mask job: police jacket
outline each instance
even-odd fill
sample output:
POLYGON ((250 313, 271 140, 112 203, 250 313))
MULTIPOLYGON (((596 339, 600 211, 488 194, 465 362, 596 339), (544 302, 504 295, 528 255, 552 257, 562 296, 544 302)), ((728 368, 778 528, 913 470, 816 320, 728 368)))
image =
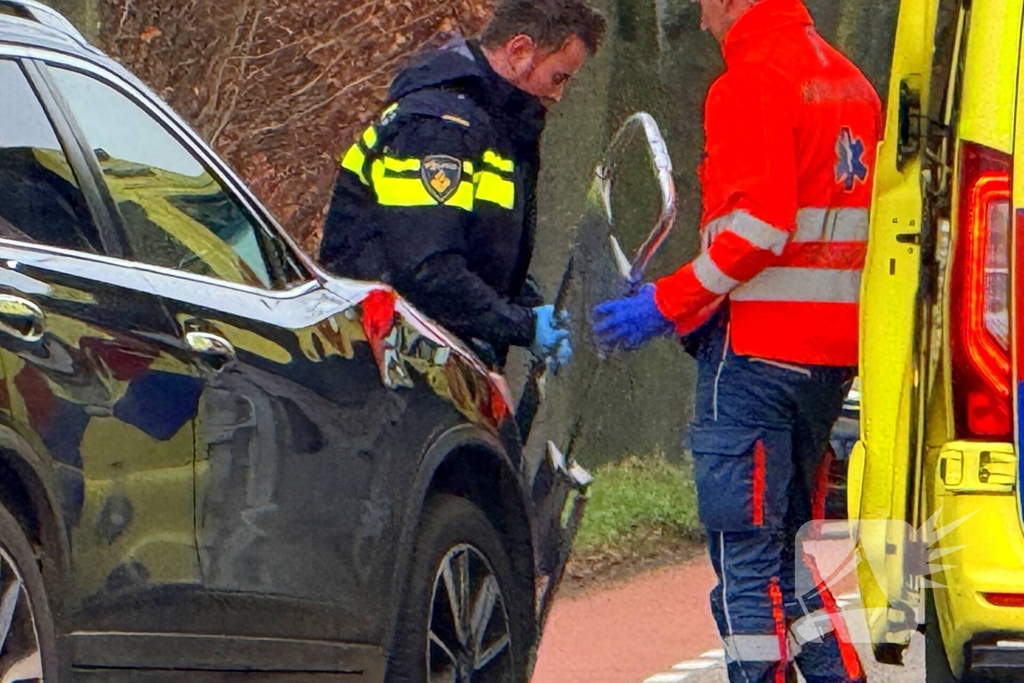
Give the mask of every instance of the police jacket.
POLYGON ((806 365, 855 366, 858 361, 858 328, 861 273, 865 263, 876 149, 882 130, 881 102, 864 74, 815 32, 811 17, 800 0, 761 0, 743 15, 727 33, 722 44, 727 71, 709 90, 705 109, 706 153, 700 172, 703 189, 702 252, 695 261, 657 283, 655 298, 661 312, 684 334, 696 328, 727 297, 729 301, 730 343, 735 353, 806 365))
POLYGON ((539 100, 498 77, 476 45, 459 39, 402 72, 393 82, 387 108, 343 157, 323 233, 320 259, 329 270, 345 277, 386 282, 427 315, 479 349, 484 341, 495 352, 492 361, 501 364, 510 345, 529 346, 534 336, 535 316, 531 309, 543 302, 527 279, 536 226, 536 186, 539 167, 539 140, 544 124, 544 108, 539 100))

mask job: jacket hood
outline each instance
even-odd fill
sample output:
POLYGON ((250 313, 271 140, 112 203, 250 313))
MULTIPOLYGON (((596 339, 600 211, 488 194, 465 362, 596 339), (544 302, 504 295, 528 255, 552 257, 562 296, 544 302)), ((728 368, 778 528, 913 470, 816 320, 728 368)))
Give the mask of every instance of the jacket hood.
POLYGON ((428 52, 419 56, 411 65, 401 71, 393 82, 389 94, 389 100, 395 101, 415 91, 451 84, 463 84, 472 87, 475 80, 477 87, 486 88, 490 69, 489 64, 484 70, 466 39, 457 37, 438 50, 428 52))
POLYGON ((479 46, 458 35, 440 49, 425 54, 399 73, 393 82, 389 94, 389 101, 394 101, 419 90, 445 87, 466 92, 493 115, 500 116, 509 112, 515 112, 520 124, 529 130, 528 135, 539 135, 544 125, 546 109, 539 99, 518 88, 494 72, 479 46))

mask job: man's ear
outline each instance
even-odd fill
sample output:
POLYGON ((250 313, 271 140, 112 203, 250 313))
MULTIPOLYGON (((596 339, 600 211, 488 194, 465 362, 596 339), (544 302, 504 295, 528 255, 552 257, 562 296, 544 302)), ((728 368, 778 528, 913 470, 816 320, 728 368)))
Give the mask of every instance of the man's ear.
POLYGON ((537 51, 536 45, 534 41, 530 36, 523 34, 518 34, 512 38, 506 43, 505 50, 509 60, 509 64, 516 75, 522 75, 533 61, 537 51))

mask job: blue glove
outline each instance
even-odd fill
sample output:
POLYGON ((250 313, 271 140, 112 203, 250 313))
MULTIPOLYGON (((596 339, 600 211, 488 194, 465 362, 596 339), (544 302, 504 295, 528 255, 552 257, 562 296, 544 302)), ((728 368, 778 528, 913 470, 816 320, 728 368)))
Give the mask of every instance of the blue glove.
POLYGON ((560 369, 568 365, 573 353, 570 338, 567 337, 558 344, 553 355, 548 361, 548 368, 556 375, 560 369))
POLYGON ((608 301, 597 306, 593 312, 594 320, 593 329, 599 346, 608 351, 612 351, 618 347, 628 350, 637 349, 656 337, 669 335, 675 330, 673 323, 662 315, 655 302, 655 285, 647 284, 641 288, 640 292, 632 297, 608 301))
POLYGON ((533 309, 536 317, 535 337, 530 349, 536 356, 554 363, 556 369, 568 363, 572 353, 570 338, 572 333, 567 328, 568 322, 565 314, 556 314, 553 305, 545 305, 533 309))

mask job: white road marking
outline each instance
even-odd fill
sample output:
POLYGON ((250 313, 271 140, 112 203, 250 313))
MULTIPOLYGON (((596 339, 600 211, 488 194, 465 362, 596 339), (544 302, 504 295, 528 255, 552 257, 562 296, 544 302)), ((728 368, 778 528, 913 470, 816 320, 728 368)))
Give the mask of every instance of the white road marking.
POLYGON ((724 664, 724 650, 718 649, 705 652, 698 658, 685 661, 673 666, 673 671, 657 674, 645 680, 644 683, 679 683, 687 679, 689 674, 711 669, 724 664))
POLYGON ((679 683, 683 681, 688 677, 688 673, 662 673, 651 677, 645 680, 644 683, 679 683))
POLYGON ((680 671, 696 671, 710 668, 716 666, 718 662, 711 659, 700 659, 682 662, 673 666, 673 670, 680 671))

